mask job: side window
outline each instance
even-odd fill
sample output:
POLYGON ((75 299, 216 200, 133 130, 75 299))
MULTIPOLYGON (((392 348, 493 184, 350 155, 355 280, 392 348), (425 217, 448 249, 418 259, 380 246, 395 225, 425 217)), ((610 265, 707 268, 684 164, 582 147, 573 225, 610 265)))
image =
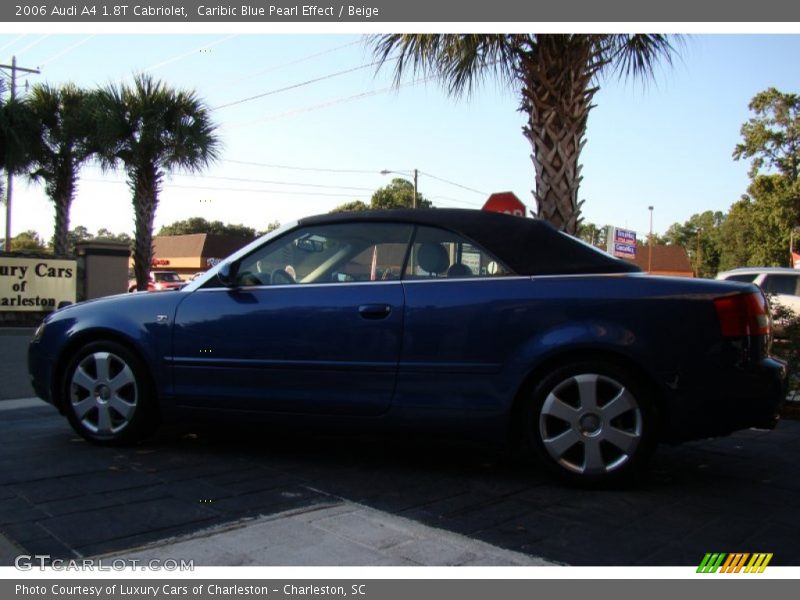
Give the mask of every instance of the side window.
POLYGON ((240 285, 245 286, 338 283, 399 279, 413 228, 409 225, 378 223, 349 223, 306 227, 293 231, 263 246, 241 260, 237 277, 240 285))
POLYGON ((796 295, 800 295, 800 291, 797 284, 800 283, 798 276, 790 275, 767 275, 764 279, 762 287, 766 293, 775 294, 796 295))
POLYGON ((514 273, 493 256, 459 235, 446 230, 430 227, 418 227, 405 273, 403 278, 416 280, 450 278, 495 277, 513 275, 514 273))

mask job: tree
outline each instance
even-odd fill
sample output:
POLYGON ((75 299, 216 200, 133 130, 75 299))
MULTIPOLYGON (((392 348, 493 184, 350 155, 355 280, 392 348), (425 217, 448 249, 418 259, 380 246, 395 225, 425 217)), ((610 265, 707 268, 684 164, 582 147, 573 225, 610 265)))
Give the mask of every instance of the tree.
POLYGON ((176 222, 162 227, 158 233, 159 236, 174 235, 181 235, 203 233, 253 239, 256 235, 256 230, 241 224, 226 224, 218 220, 212 221, 208 221, 201 217, 193 217, 186 220, 176 222))
POLYGON ((32 149, 32 170, 29 175, 33 180, 44 182, 45 191, 55 207, 54 254, 61 255, 68 253, 69 212, 76 192, 78 172, 81 166, 91 155, 89 138, 94 126, 88 93, 70 83, 59 88, 43 85, 34 86, 29 101, 32 114, 39 125, 36 142, 32 149))
POLYGON ((4 176, 10 174, 16 175, 26 172, 30 164, 30 153, 36 134, 36 124, 27 101, 24 98, 4 101, 0 93, 0 177, 0 196, 4 202, 8 201, 4 187, 4 176))
POLYGON ((800 168, 800 96, 781 92, 773 87, 759 93, 751 100, 748 108, 756 114, 740 128, 743 141, 735 147, 733 155, 734 160, 752 159, 750 175, 754 180, 765 166, 773 169, 793 183, 797 181, 800 168))
POLYGON ((120 233, 114 233, 109 230, 105 228, 100 228, 97 232, 95 239, 104 240, 117 241, 122 242, 129 243, 133 240, 128 234, 124 232, 120 233))
POLYGON ((597 226, 596 224, 589 222, 581 222, 578 227, 577 233, 576 234, 578 238, 591 245, 602 248, 606 248, 607 232, 607 226, 597 226))
MULTIPOLYGON (((404 178, 394 178, 388 185, 380 188, 374 192, 369 205, 360 200, 356 200, 342 204, 330 211, 331 213, 341 212, 394 209, 405 209, 414 207, 414 184, 404 178)), ((432 202, 424 198, 425 197, 417 191, 416 204, 417 208, 432 208, 432 202)))
POLYGON ((11 240, 10 250, 13 252, 16 251, 34 251, 43 252, 47 250, 47 247, 36 231, 30 230, 20 233, 11 240))
POLYGON ((346 212, 363 211, 370 209, 369 205, 360 200, 355 200, 340 205, 330 211, 332 213, 346 212))
POLYGON ((664 236, 664 241, 668 244, 681 246, 685 248, 692 264, 696 275, 700 277, 713 278, 719 270, 722 248, 722 229, 725 219, 724 213, 717 211, 705 211, 705 212, 693 215, 683 224, 675 223, 669 227, 664 236))
POLYGON ((281 225, 279 221, 275 220, 275 221, 270 222, 267 224, 267 228, 263 231, 259 231, 256 235, 260 236, 280 228, 281 225))
MULTIPOLYGON (((402 178, 393 178, 389 184, 376 190, 371 197, 370 208, 375 210, 386 209, 413 208, 414 204, 414 186, 412 182, 402 178)), ((416 199, 416 204, 417 208, 432 208, 432 203, 417 192, 416 199)))
POLYGON ((111 84, 97 93, 97 135, 95 140, 102 166, 107 169, 122 167, 127 175, 135 213, 134 270, 138 290, 145 290, 153 252, 152 242, 154 220, 165 175, 174 170, 199 171, 217 158, 220 144, 207 107, 193 92, 175 90, 147 75, 137 75, 132 86, 111 84))
POLYGON ((533 193, 537 206, 537 216, 548 221, 561 230, 574 235, 579 227, 581 202, 577 198, 581 180, 579 158, 585 139, 587 120, 601 75, 611 73, 627 76, 651 76, 659 59, 671 62, 674 47, 666 35, 588 34, 464 34, 387 34, 372 38, 373 49, 383 67, 390 59, 394 62, 395 80, 397 84, 408 69, 438 75, 453 96, 470 93, 476 84, 491 74, 519 94, 521 111, 528 117, 522 132, 531 144, 536 186, 533 193))

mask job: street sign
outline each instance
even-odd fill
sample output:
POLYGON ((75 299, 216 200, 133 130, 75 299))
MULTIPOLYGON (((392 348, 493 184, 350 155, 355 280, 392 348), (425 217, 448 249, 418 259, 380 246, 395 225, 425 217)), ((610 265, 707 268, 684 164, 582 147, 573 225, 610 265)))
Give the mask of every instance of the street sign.
POLYGON ((503 192, 491 194, 482 208, 483 210, 508 214, 521 217, 525 217, 526 213, 526 207, 513 192, 503 192))
POLYGON ((636 257, 636 252, 637 244, 635 231, 616 228, 614 228, 611 244, 611 254, 616 257, 623 258, 628 258, 632 259, 636 257))

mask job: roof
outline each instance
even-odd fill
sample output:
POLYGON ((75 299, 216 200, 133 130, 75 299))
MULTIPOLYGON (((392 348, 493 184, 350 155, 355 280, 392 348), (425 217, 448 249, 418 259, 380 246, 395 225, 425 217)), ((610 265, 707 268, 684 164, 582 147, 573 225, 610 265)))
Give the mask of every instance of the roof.
POLYGON ((234 236, 200 233, 170 236, 155 236, 154 241, 154 257, 193 257, 224 258, 250 242, 251 239, 234 236))
POLYGON ((800 273, 800 269, 785 267, 742 267, 718 273, 719 275, 734 274, 792 274, 796 275, 800 273))
POLYGON ((687 253, 684 247, 679 245, 653 245, 651 249, 652 256, 646 245, 637 245, 636 259, 624 259, 627 261, 636 265, 645 272, 650 265, 650 272, 685 273, 694 273, 693 269, 687 253))
POLYGON ((443 228, 459 234, 480 246, 503 262, 515 272, 522 275, 635 272, 641 270, 633 265, 612 257, 572 237, 560 232, 542 220, 518 217, 489 211, 454 209, 399 209, 401 210, 359 211, 327 214, 304 218, 299 221, 300 226, 358 222, 399 222, 443 228))

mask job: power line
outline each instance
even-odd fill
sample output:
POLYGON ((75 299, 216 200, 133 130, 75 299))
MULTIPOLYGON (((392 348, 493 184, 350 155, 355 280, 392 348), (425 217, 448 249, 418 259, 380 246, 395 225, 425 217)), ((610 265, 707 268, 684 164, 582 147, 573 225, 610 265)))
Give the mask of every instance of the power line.
POLYGON ((191 50, 145 68, 144 71, 152 71, 173 63, 196 54, 201 51, 221 44, 237 36, 236 34, 232 34, 209 43, 204 44, 191 50))
POLYGON ((420 171, 420 173, 426 176, 431 178, 468 191, 486 196, 489 195, 485 192, 481 191, 453 182, 423 171, 420 171))
POLYGON ((51 34, 46 34, 33 41, 29 44, 16 52, 16 55, 20 55, 32 48, 51 36, 51 34))
POLYGON ((84 44, 90 40, 95 37, 96 34, 91 34, 84 38, 73 44, 68 46, 62 50, 40 63, 40 67, 45 65, 57 59, 62 57, 73 50, 84 44))
POLYGON ((429 81, 435 78, 435 76, 424 78, 401 84, 378 89, 349 96, 335 98, 325 102, 281 113, 266 117, 244 122, 237 122, 227 126, 231 127, 239 127, 277 120, 305 113, 346 103, 396 90, 402 87, 408 87, 429 81))
POLYGON ((360 40, 356 40, 351 42, 309 55, 293 60, 289 62, 273 66, 266 69, 237 78, 227 80, 224 84, 233 84, 243 81, 290 66, 296 65, 318 57, 326 55, 351 46, 360 43, 360 40))
POLYGON ((348 69, 332 73, 280 88, 275 89, 238 100, 216 106, 214 109, 217 110, 234 106, 262 98, 279 93, 295 89, 333 78, 368 68, 376 65, 384 61, 376 61, 348 69))
POLYGON ((26 37, 28 35, 26 34, 21 34, 16 37, 2 46, 0 46, 0 51, 3 51, 13 45, 20 40, 26 37))

